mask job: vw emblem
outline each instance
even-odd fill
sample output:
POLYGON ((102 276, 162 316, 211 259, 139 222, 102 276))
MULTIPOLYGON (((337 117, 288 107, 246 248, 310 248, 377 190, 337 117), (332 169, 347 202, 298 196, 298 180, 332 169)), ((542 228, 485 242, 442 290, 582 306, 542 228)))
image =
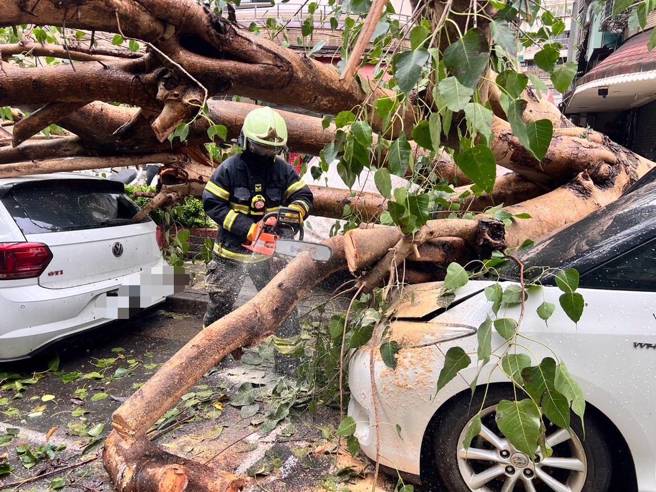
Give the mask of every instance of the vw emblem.
POLYGON ((120 257, 123 253, 124 249, 122 244, 118 242, 116 242, 112 247, 112 252, 115 257, 120 257))

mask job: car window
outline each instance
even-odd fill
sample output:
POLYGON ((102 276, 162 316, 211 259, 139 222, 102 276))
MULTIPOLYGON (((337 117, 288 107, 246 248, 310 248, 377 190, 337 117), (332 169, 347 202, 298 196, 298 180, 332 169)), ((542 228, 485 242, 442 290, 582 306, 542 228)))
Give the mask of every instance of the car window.
POLYGON ((631 290, 652 291, 656 290, 656 241, 653 240, 632 250, 584 274, 581 279, 581 286, 591 288, 601 288, 617 290, 631 290))
POLYGON ((134 223, 133 218, 139 209, 122 191, 122 185, 98 180, 53 180, 22 183, 8 189, 0 199, 24 234, 33 234, 124 225, 134 223))

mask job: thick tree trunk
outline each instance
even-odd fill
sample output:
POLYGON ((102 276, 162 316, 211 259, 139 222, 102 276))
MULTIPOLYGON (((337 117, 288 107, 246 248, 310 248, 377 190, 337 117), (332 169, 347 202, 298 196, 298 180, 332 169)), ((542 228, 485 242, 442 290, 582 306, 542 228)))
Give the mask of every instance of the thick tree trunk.
MULTIPOLYGON (((360 109, 373 116, 371 104, 391 92, 351 77, 353 64, 342 81, 337 70, 251 33, 214 15, 193 0, 88 0, 84 1, 4 0, 0 14, 0 26, 29 24, 112 33, 139 40, 144 48, 137 53, 110 48, 59 47, 22 41, 15 45, 0 45, 0 105, 22 106, 29 110, 39 109, 13 125, 13 147, 0 146, 0 177, 158 162, 167 164, 161 175, 163 186, 149 208, 178 200, 187 194, 199 195, 213 168, 199 149, 206 141, 209 124, 225 124, 230 139, 238 135, 246 114, 254 105, 209 99, 213 95, 238 95, 321 114, 360 109), (58 57, 69 62, 58 66, 19 67, 6 59, 22 53, 58 57), (28 138, 55 122, 76 135, 43 142, 28 138), (193 119, 186 144, 166 142, 179 123, 193 119), (205 103, 210 121, 196 116, 205 103)), ((485 257, 494 249, 521 244, 526 239, 540 239, 617 199, 629 185, 654 165, 597 133, 574 127, 554 106, 536 97, 530 89, 523 92, 528 105, 522 116, 528 122, 546 118, 552 122, 556 132, 545 158, 540 163, 514 138, 501 105, 501 95, 490 71, 480 91, 481 102, 488 102, 494 113, 491 148, 498 164, 514 172, 498 179, 491 194, 463 199, 464 210, 478 211, 503 202, 510 214, 526 213, 533 218, 514 221, 505 234, 500 224, 487 218, 431 220, 413 236, 404 236, 398 228, 380 227, 354 230, 328 241, 335 255, 327 264, 314 263, 307 255, 300 255, 254 299, 202 331, 117 410, 113 418, 114 430, 106 442, 104 463, 119 490, 235 490, 242 484, 233 476, 166 453, 146 441, 146 430, 209 370, 231 352, 273 333, 315 283, 347 265, 352 272, 369 271, 360 284, 371 290, 405 264, 406 279, 430 281, 448 261, 485 257)), ((315 214, 340 218, 346 205, 363 220, 374 222, 388 206, 383 196, 315 187, 315 214)), ((315 156, 337 135, 334 126, 323 129, 320 118, 283 111, 289 130, 289 147, 315 156)), ((462 14, 473 7, 470 1, 428 3, 434 29, 446 23, 450 8, 462 14)), ((432 174, 459 185, 470 183, 445 152, 433 164, 432 174)), ((394 131, 410 134, 421 112, 406 102, 394 131)), ((452 21, 464 31, 465 15, 454 15, 452 21)), ((487 30, 486 16, 480 16, 480 29, 487 30)), ((372 127, 380 129, 380 122, 371 116, 372 127)), ((365 30, 376 24, 374 14, 365 30)), ((449 34, 456 34, 455 27, 448 25, 449 34)), ((449 140, 457 133, 454 124, 449 140)), ((374 1, 379 10, 384 2, 374 1)))

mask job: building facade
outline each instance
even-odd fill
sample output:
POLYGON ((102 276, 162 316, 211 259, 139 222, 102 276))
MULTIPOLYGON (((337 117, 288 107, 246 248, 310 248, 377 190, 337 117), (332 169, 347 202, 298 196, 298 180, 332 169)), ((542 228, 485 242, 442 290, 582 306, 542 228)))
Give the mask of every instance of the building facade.
POLYGON ((569 56, 578 63, 578 72, 574 87, 566 96, 560 108, 580 126, 588 126, 606 134, 614 140, 650 159, 656 158, 656 133, 653 129, 656 122, 656 51, 649 51, 648 44, 652 29, 656 24, 656 13, 649 15, 644 30, 639 27, 635 16, 628 12, 613 16, 613 1, 602 4, 588 0, 577 0, 574 8, 575 18, 569 56))

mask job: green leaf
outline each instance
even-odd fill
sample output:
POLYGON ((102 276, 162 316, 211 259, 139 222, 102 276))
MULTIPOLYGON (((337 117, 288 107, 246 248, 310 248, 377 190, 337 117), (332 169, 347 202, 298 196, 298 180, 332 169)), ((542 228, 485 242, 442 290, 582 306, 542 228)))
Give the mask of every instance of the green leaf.
POLYGON ((405 176, 409 164, 411 151, 411 147, 405 135, 402 134, 401 136, 392 142, 388 155, 389 159, 389 169, 391 173, 400 176, 405 176))
POLYGON ((553 126, 551 121, 545 119, 527 124, 524 121, 522 116, 527 103, 523 100, 510 100, 503 94, 501 100, 504 111, 505 111, 513 133, 524 147, 531 152, 537 160, 542 160, 545 155, 551 141, 553 134, 553 126))
POLYGON ((540 435, 541 417, 538 407, 529 399, 525 399, 520 401, 513 401, 503 400, 498 403, 496 410, 496 421, 499 429, 515 448, 521 452, 533 457, 538 447, 538 440, 540 435))
POLYGON ((492 309, 495 315, 497 314, 500 308, 502 300, 503 294, 503 290, 500 284, 496 283, 485 288, 485 295, 488 301, 493 303, 492 309))
POLYGON ((59 490, 65 487, 66 483, 65 479, 62 477, 57 477, 51 481, 49 487, 53 490, 59 490))
POLYGON ((584 309, 584 300, 583 296, 579 293, 563 293, 559 298, 559 302, 561 306, 569 318, 576 323, 580 320, 584 309))
POLYGON ((450 348, 447 352, 445 358, 444 365, 441 370, 438 378, 437 387, 437 392, 441 389, 457 375, 459 371, 469 366, 471 359, 464 351, 461 347, 456 346, 450 348))
POLYGON ((482 427, 482 423, 480 414, 477 414, 470 422, 462 442, 462 447, 466 449, 471 448, 471 443, 475 437, 479 435, 481 431, 482 427))
POLYGON ((82 376, 82 379, 96 379, 98 380, 103 379, 103 375, 100 373, 96 371, 92 371, 94 372, 86 373, 82 376))
POLYGON ((524 383, 521 375, 523 370, 531 365, 531 360, 529 356, 525 354, 507 354, 502 359, 501 364, 504 371, 509 378, 517 384, 521 385, 524 383))
POLYGON ((394 77, 399 87, 402 92, 408 92, 414 88, 420 78, 422 70, 430 57, 429 53, 426 49, 420 48, 414 50, 408 51, 395 55, 392 61, 392 65, 394 77))
POLYGON ((108 398, 109 396, 107 393, 103 392, 97 392, 99 393, 95 393, 91 398, 91 400, 92 402, 104 400, 108 398))
POLYGON ((382 359, 386 366, 390 368, 395 369, 397 364, 396 355, 400 349, 399 344, 395 341, 388 341, 390 342, 385 342, 380 345, 380 351, 382 359))
POLYGON ((477 331, 478 348, 477 352, 478 360, 486 363, 489 361, 491 354, 491 338, 492 322, 488 317, 479 327, 477 331))
POLYGON ((546 85, 537 75, 533 74, 528 74, 528 77, 535 90, 537 91, 538 95, 539 96, 540 96, 544 93, 546 93, 548 89, 546 85))
POLYGON ((575 269, 571 268, 558 271, 558 272, 555 276, 555 281, 560 290, 566 293, 572 293, 578 289, 580 280, 579 272, 575 269))
POLYGON ((570 427, 570 408, 569 403, 566 397, 552 387, 547 387, 549 388, 545 393, 542 400, 541 406, 544 414, 552 423, 561 428, 566 429, 570 427))
POLYGON ((76 417, 81 417, 88 413, 84 408, 79 407, 77 408, 76 408, 71 412, 71 416, 76 417))
POLYGON ((355 329, 350 339, 349 344, 349 348, 355 349, 364 345, 370 340, 373 332, 373 325, 366 325, 364 326, 360 326, 355 329))
POLYGON ((129 50, 133 52, 135 52, 139 51, 140 46, 138 42, 136 40, 132 39, 130 39, 128 45, 129 50))
POLYGON ((636 3, 636 0, 614 0, 613 5, 613 15, 616 15, 626 10, 636 3))
POLYGON ((422 46, 427 38, 430 36, 429 30, 422 25, 418 24, 411 30, 410 34, 411 48, 414 50, 422 46))
POLYGON ((544 119, 526 124, 526 131, 528 138, 528 148, 538 160, 544 159, 550 145, 553 135, 553 125, 551 121, 547 119, 544 119))
POLYGON ((340 315, 335 315, 331 317, 328 325, 328 329, 330 337, 334 340, 341 339, 344 329, 344 317, 340 315))
POLYGON ((518 327, 517 323, 514 319, 508 318, 501 318, 494 321, 494 326, 496 330, 504 339, 509 340, 513 338, 516 333, 518 327))
POLYGON ((379 115, 383 122, 387 122, 391 115, 396 104, 396 101, 390 97, 382 97, 377 99, 374 106, 375 112, 379 115))
POLYGON ((572 62, 567 62, 567 63, 560 65, 554 69, 551 75, 551 80, 555 89, 564 94, 570 87, 576 75, 577 69, 577 65, 572 62))
POLYGON ((55 395, 50 394, 46 394, 42 396, 41 399, 42 402, 46 402, 51 401, 55 399, 55 395))
POLYGON ((572 409, 580 418, 583 418, 585 410, 585 398, 583 392, 577 382, 573 379, 568 370, 565 363, 561 362, 557 366, 555 371, 554 384, 555 389, 566 397, 569 403, 571 403, 572 409))
POLYGON ((555 371, 556 364, 553 358, 545 357, 538 366, 528 367, 524 368, 521 373, 524 383, 523 388, 536 403, 540 403, 545 391, 549 387, 553 387, 554 383, 555 371))
POLYGON ((351 129, 352 132, 356 141, 364 147, 368 149, 371 145, 372 141, 372 130, 368 123, 361 121, 357 121, 352 124, 351 129))
POLYGON ((438 150, 441 144, 441 121, 440 114, 436 112, 431 114, 429 118, 429 131, 433 149, 438 150))
POLYGON ((337 128, 341 128, 345 126, 349 125, 355 121, 356 117, 354 113, 350 111, 341 111, 336 115, 335 120, 335 124, 337 128))
POLYGON ((450 111, 457 112, 463 110, 472 97, 474 92, 471 88, 467 87, 460 83, 456 77, 448 77, 439 82, 438 87, 440 100, 450 111))
POLYGON ((249 405, 245 405, 240 408, 240 417, 243 419, 247 419, 252 417, 257 414, 261 406, 257 403, 256 403, 249 405))
POLYGON ((500 45, 506 52, 512 56, 517 56, 517 39, 511 27, 508 22, 495 20, 491 22, 492 36, 496 44, 500 45))
POLYGON ((486 142, 489 142, 492 133, 491 129, 493 118, 493 111, 478 103, 468 103, 464 108, 464 110, 467 121, 473 129, 484 137, 486 142))
POLYGON ((385 198, 390 199, 391 197, 391 179, 388 169, 382 168, 376 171, 374 175, 374 181, 378 190, 385 198))
POLYGON ((14 468, 8 463, 0 463, 0 477, 5 476, 11 474, 14 468))
POLYGON ((180 142, 185 142, 189 134, 189 125, 186 123, 181 123, 176 127, 175 131, 171 134, 169 138, 173 140, 177 137, 179 138, 180 142))
POLYGON ((509 285, 503 292, 503 296, 500 302, 505 306, 515 306, 520 303, 526 298, 526 294, 522 293, 522 288, 518 285, 509 285))
POLYGON ((466 176, 468 176, 472 181, 486 192, 491 193, 493 190, 496 177, 496 162, 493 154, 490 148, 484 145, 477 145, 462 151, 456 153, 454 157, 456 163, 466 176))
POLYGON ((119 34, 115 34, 112 39, 112 44, 118 46, 122 45, 124 42, 124 37, 119 34))
POLYGON ((656 29, 653 29, 649 37, 648 44, 648 50, 650 51, 654 49, 655 46, 656 48, 656 29))
POLYGON ((347 449, 351 455, 356 456, 360 449, 359 440, 354 436, 348 436, 346 441, 347 443, 347 449))
POLYGON ((104 424, 102 423, 98 423, 100 424, 97 424, 89 430, 88 430, 87 434, 92 437, 97 437, 101 435, 104 429, 104 424))
POLYGON ((336 432, 338 436, 343 437, 347 437, 351 436, 355 433, 356 427, 356 421, 350 416, 346 416, 340 423, 336 432))
POLYGON ((208 138, 213 141, 215 137, 219 137, 223 141, 227 140, 228 132, 226 126, 221 124, 216 124, 210 126, 207 131, 208 138))
POLYGON ((425 120, 421 120, 413 129, 412 134, 412 139, 419 145, 424 148, 429 150, 433 150, 433 148, 429 125, 429 122, 425 120))
POLYGON ((544 301, 537 309, 537 314, 542 320, 547 321, 551 317, 555 310, 555 304, 544 301))
POLYGON ((469 276, 464 268, 456 262, 453 262, 448 265, 446 275, 444 281, 444 288, 450 291, 454 291, 464 286, 468 283, 469 276))
POLYGON ((555 43, 544 45, 543 49, 537 52, 534 57, 534 61, 537 66, 542 69, 548 72, 552 72, 556 64, 560 57, 560 46, 555 43))
POLYGON ((513 70, 507 70, 498 75, 496 80, 497 84, 505 90, 511 98, 520 98, 528 83, 528 78, 525 74, 517 72, 513 70))
POLYGON ((55 357, 49 361, 48 366, 48 371, 51 372, 56 372, 59 370, 60 366, 60 359, 58 355, 55 355, 55 357))
POLYGON ((48 36, 45 30, 41 27, 35 27, 32 32, 37 41, 42 44, 46 42, 48 36))
POLYGON ((460 83, 470 88, 475 87, 479 79, 486 69, 489 61, 489 48, 484 38, 477 29, 471 29, 463 36, 448 47, 444 53, 444 63, 451 74, 455 75, 460 83))
POLYGON ((637 18, 640 29, 645 29, 647 22, 647 15, 648 15, 646 3, 640 3, 634 12, 637 18))

